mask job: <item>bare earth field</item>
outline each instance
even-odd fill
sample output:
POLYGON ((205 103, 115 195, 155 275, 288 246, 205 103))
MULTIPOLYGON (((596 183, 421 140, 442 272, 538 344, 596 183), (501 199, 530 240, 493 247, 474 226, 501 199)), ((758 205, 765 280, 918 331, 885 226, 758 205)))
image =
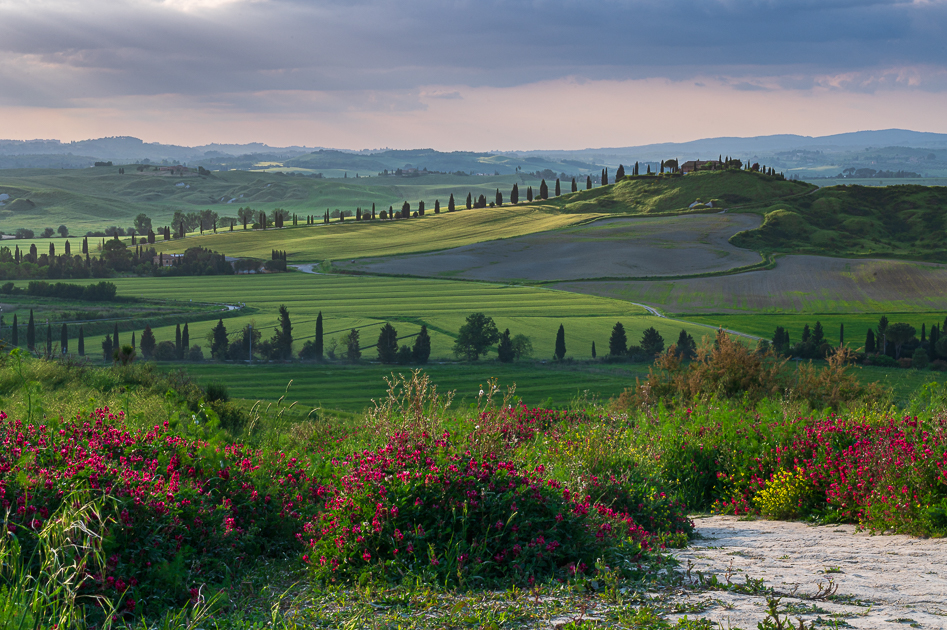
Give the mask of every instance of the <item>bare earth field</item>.
MULTIPOLYGON (((691 547, 674 553, 694 582, 699 581, 698 572, 706 581, 713 573, 721 583, 744 584, 749 580, 763 580, 763 585, 783 595, 779 609, 789 608, 791 618, 821 627, 890 628, 904 627, 947 628, 947 539, 921 539, 900 535, 872 535, 856 532, 852 525, 812 526, 803 523, 759 520, 744 521, 734 517, 715 516, 696 520, 701 537, 691 547), (816 597, 820 582, 825 588, 831 579, 838 591, 829 597, 816 597)), ((708 608, 698 616, 711 619, 724 627, 755 628, 766 616, 766 597, 727 590, 708 590, 684 596, 691 602, 705 602, 708 608)))
POLYGON ((621 218, 600 220, 590 224, 495 241, 478 243, 438 252, 382 258, 366 258, 332 264, 339 269, 379 273, 494 281, 524 280, 541 281, 592 278, 674 276, 727 270, 760 262, 760 254, 731 246, 727 240, 738 231, 757 228, 762 221, 758 215, 730 214, 715 214, 657 218, 621 218))
POLYGON ((939 311, 947 309, 947 265, 875 259, 858 260, 808 256, 785 256, 778 259, 776 268, 727 276, 678 280, 562 282, 552 286, 559 289, 644 303, 677 313, 796 312, 802 311, 823 313, 939 311))

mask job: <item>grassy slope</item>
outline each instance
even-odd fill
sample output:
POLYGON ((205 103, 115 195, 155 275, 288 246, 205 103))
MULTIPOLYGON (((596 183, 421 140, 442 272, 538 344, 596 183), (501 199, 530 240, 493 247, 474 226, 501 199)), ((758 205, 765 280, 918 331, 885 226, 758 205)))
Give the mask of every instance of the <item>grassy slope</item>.
POLYGON ((202 236, 191 235, 182 241, 158 242, 158 250, 166 252, 181 252, 189 247, 202 246, 234 256, 269 259, 272 249, 287 251, 290 263, 306 263, 427 251, 522 235, 564 227, 594 217, 549 213, 533 207, 506 207, 493 209, 464 210, 453 213, 427 214, 421 219, 364 222, 348 221, 328 225, 300 226, 275 230, 257 231, 240 229, 202 236))
MULTIPOLYGON (((552 358, 557 327, 563 323, 566 333, 567 357, 589 358, 593 340, 600 355, 606 351, 610 332, 616 321, 623 321, 630 341, 638 342, 644 329, 654 325, 669 343, 677 338, 682 324, 648 315, 639 307, 617 300, 543 289, 454 281, 318 275, 293 273, 276 275, 172 278, 114 278, 120 294, 150 298, 212 302, 247 302, 247 310, 224 321, 229 331, 235 335, 252 320, 263 329, 264 339, 272 336, 280 303, 288 306, 294 327, 295 351, 314 336, 315 319, 319 311, 324 313, 326 343, 355 328, 360 329, 364 358, 374 358, 379 326, 390 320, 396 327, 403 344, 411 344, 422 323, 430 327, 432 339, 432 358, 453 358, 451 350, 459 328, 470 313, 480 311, 494 318, 499 329, 530 336, 538 359, 552 358)), ((206 321, 190 324, 191 342, 201 344, 207 354, 209 345, 205 337, 216 322, 206 321)), ((155 328, 156 341, 174 340, 174 327, 155 328)), ((85 343, 89 354, 100 347, 101 337, 88 336, 85 343)), ((696 339, 712 331, 703 327, 685 326, 696 339)), ((129 331, 121 339, 130 339, 129 331)))
MULTIPOLYGON (((803 193, 814 187, 801 182, 791 182, 755 173, 733 170, 722 172, 705 172, 684 176, 643 176, 627 178, 615 185, 584 190, 548 200, 543 203, 569 213, 599 213, 642 214, 686 211, 691 204, 698 200, 705 203, 713 200, 717 208, 768 202, 774 199, 803 193)), ((564 189, 569 187, 572 182, 563 182, 564 189)), ((550 191, 554 190, 554 182, 550 182, 550 191)))
POLYGON ((905 186, 875 187, 841 186, 820 189, 814 194, 775 204, 762 210, 766 218, 760 228, 739 233, 730 240, 734 245, 760 251, 795 253, 814 253, 843 257, 869 257, 887 256, 915 260, 947 262, 947 187, 905 186))
MULTIPOLYGON (((407 373, 413 366, 353 365, 258 365, 251 368, 243 365, 206 363, 202 364, 162 365, 162 370, 183 367, 201 384, 216 381, 228 383, 231 396, 252 401, 259 400, 274 401, 285 393, 287 402, 297 401, 304 413, 315 407, 352 412, 357 412, 371 406, 371 400, 383 399, 386 389, 385 378, 396 372, 407 373)), ((490 361, 477 364, 451 365, 430 365, 423 367, 441 391, 456 391, 457 406, 464 407, 474 402, 480 389, 488 378, 496 377, 502 389, 516 384, 516 394, 529 406, 544 404, 565 405, 588 390, 590 397, 612 398, 634 383, 636 377, 647 377, 647 366, 640 364, 538 364, 533 361, 506 365, 490 361)))
POLYGON ((446 205, 451 192, 461 206, 468 192, 492 198, 498 187, 507 198, 514 181, 523 186, 539 184, 523 176, 513 175, 481 177, 471 176, 432 175, 418 178, 371 178, 327 179, 243 171, 221 171, 207 177, 173 177, 138 173, 134 167, 127 167, 125 175, 119 175, 117 166, 70 170, 48 169, 0 170, 0 192, 10 196, 0 211, 0 229, 10 233, 21 226, 39 232, 43 228, 66 224, 73 234, 83 234, 89 230, 101 230, 110 225, 130 226, 137 214, 143 212, 152 218, 155 225, 167 224, 177 209, 188 213, 209 207, 222 216, 235 216, 240 205, 268 211, 280 207, 299 214, 321 214, 328 208, 354 211, 356 207, 369 208, 374 202, 379 210, 408 200, 414 208, 421 199, 432 209, 436 198, 446 205))

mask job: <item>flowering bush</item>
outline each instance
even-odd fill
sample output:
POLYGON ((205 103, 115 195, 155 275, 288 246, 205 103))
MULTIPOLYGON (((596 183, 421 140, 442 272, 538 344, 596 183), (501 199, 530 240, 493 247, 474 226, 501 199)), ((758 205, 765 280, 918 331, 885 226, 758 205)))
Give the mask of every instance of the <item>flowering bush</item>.
POLYGON ((281 453, 258 452, 238 445, 213 446, 207 439, 217 421, 213 411, 187 418, 196 431, 169 421, 148 431, 132 432, 125 427, 123 415, 103 408, 54 425, 25 424, 0 412, 0 499, 8 514, 9 528, 21 538, 27 557, 32 547, 31 536, 74 490, 86 488, 103 499, 107 508, 103 548, 108 557, 105 571, 92 577, 96 589, 107 596, 125 595, 125 602, 147 602, 154 610, 192 597, 192 590, 204 583, 224 584, 243 558, 286 552, 296 547, 294 535, 322 499, 320 485, 308 476, 298 461, 281 453), (188 431, 202 436, 187 437, 188 431))
POLYGON ((585 572, 601 556, 611 563, 630 567, 650 547, 650 536, 627 512, 591 501, 590 496, 576 496, 557 481, 545 478, 542 465, 525 471, 512 462, 492 457, 478 459, 453 447, 448 432, 436 439, 413 439, 403 434, 394 436, 387 445, 376 450, 360 452, 334 463, 337 485, 326 504, 326 510, 305 526, 315 576, 331 582, 366 573, 394 577, 410 574, 423 575, 441 583, 530 582, 551 577, 563 578, 585 572))
POLYGON ((762 490, 757 493, 753 499, 753 503, 763 515, 778 518, 794 518, 805 512, 813 492, 813 488, 803 470, 798 467, 794 470, 780 470, 776 472, 762 490))

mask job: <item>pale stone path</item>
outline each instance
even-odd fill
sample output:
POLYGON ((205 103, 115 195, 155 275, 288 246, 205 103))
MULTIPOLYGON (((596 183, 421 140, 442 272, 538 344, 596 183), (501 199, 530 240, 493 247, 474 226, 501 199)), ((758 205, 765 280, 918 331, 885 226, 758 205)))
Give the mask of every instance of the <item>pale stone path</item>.
MULTIPOLYGON (((713 573, 724 583, 729 570, 731 582, 742 584, 748 579, 763 579, 766 586, 786 595, 781 602, 796 611, 791 617, 802 619, 808 625, 819 618, 818 627, 886 628, 915 627, 947 629, 947 539, 922 539, 899 535, 870 535, 850 525, 812 526, 803 523, 761 520, 741 520, 735 517, 712 516, 695 520, 700 537, 689 548, 673 552, 695 582, 699 571, 706 578, 713 573), (822 600, 813 600, 806 597, 817 593, 820 583, 827 585, 830 578, 838 587, 836 596, 822 600)), ((746 595, 724 590, 709 590, 681 596, 690 602, 714 600, 699 617, 711 618, 723 627, 753 629, 766 615, 766 597, 746 595)))

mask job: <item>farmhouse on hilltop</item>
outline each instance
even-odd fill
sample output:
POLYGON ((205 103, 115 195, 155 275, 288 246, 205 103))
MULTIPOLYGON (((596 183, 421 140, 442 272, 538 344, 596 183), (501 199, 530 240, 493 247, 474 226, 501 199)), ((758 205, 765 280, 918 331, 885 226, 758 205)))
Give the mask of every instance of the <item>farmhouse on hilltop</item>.
POLYGON ((694 172, 698 170, 716 170, 725 168, 725 163, 719 160, 702 161, 700 160, 685 161, 681 166, 681 170, 683 174, 686 174, 694 172))

